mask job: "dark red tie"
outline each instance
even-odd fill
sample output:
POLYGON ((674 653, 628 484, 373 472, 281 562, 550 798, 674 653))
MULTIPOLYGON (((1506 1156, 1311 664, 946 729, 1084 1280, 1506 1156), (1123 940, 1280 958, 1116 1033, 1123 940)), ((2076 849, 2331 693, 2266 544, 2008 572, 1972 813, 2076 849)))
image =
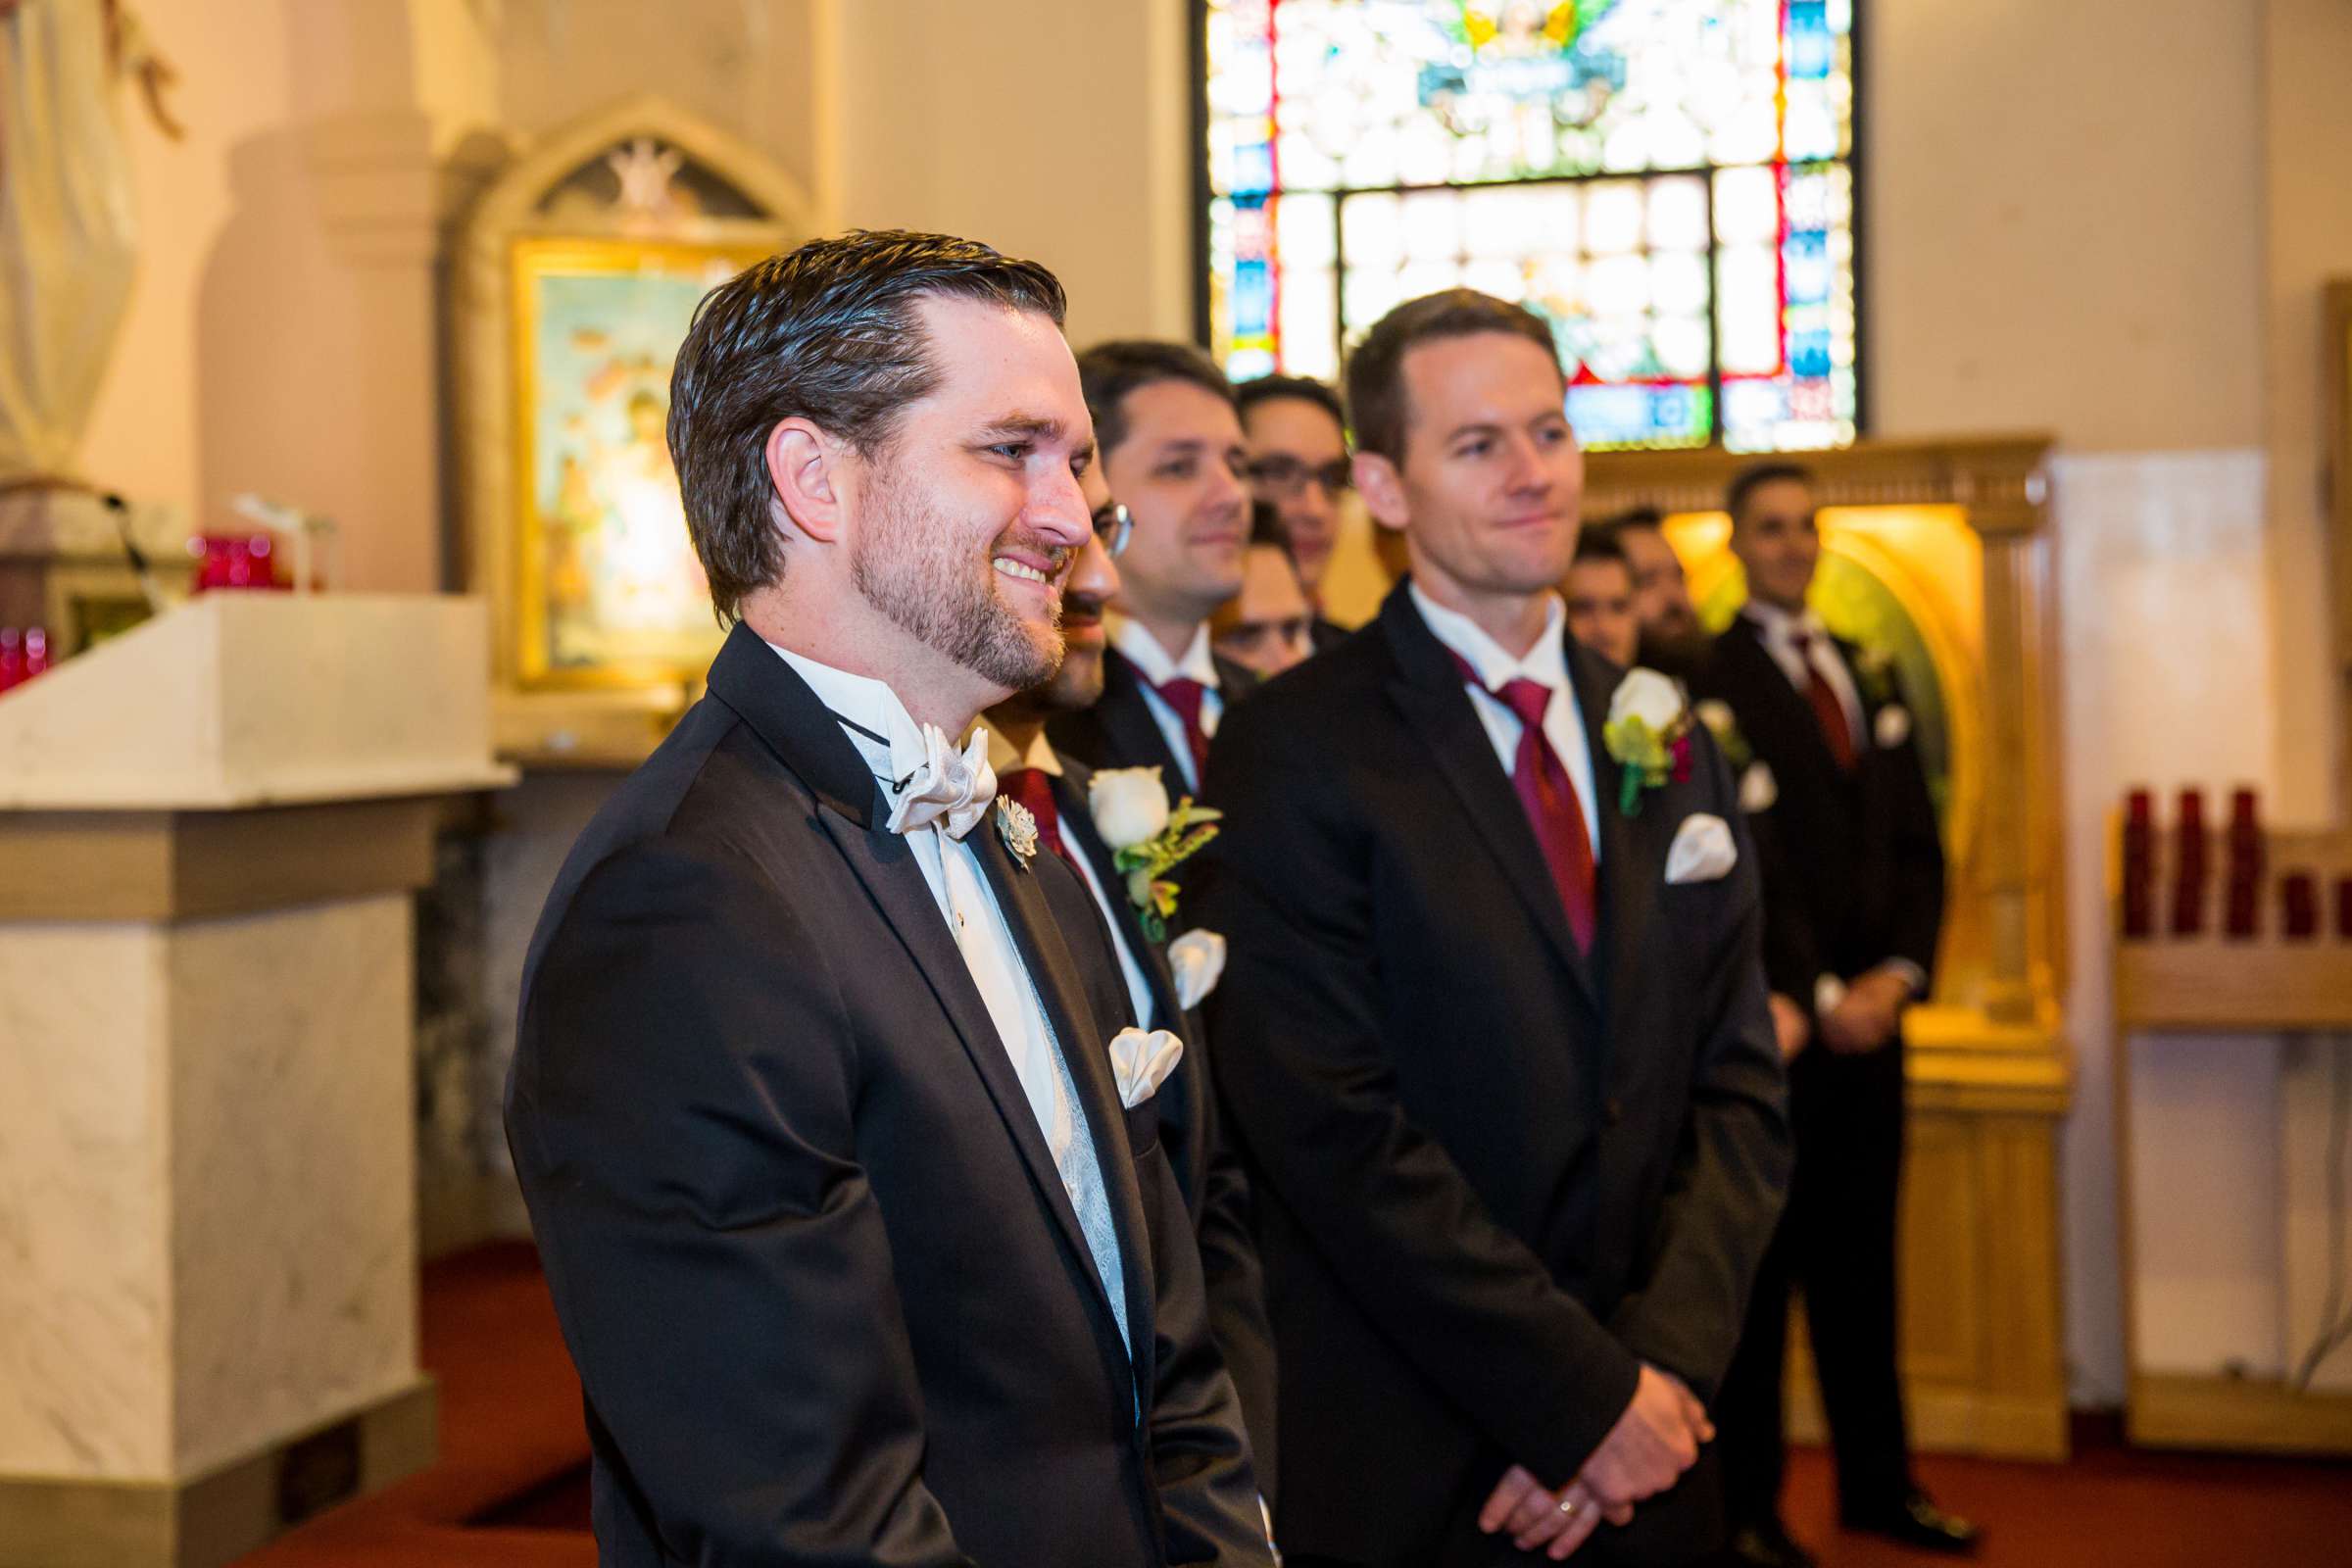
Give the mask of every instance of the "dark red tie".
MULTIPOLYGON (((1595 928, 1595 866, 1587 825, 1576 789, 1544 732, 1544 721, 1553 689, 1530 678, 1520 677, 1508 681, 1494 695, 1518 716, 1522 727, 1513 761, 1512 782, 1547 864, 1580 953, 1590 953, 1595 928)), ((1453 660, 1467 682, 1486 689, 1473 667, 1456 654, 1453 660)))
POLYGON ((1075 866, 1070 851, 1060 831, 1057 805, 1053 786, 1053 777, 1040 767, 1026 766, 999 774, 997 792, 1027 808, 1036 821, 1039 840, 1044 847, 1075 866))
POLYGON ((1183 724, 1193 762, 1193 777, 1196 784, 1204 779, 1209 744, 1202 722, 1203 700, 1207 689, 1202 682, 1186 676, 1177 676, 1152 687, 1158 696, 1176 712, 1183 724))
POLYGON ((1828 745, 1840 769, 1850 771, 1856 765, 1857 756, 1853 738, 1842 704, 1835 691, 1810 657, 1814 637, 1809 631, 1800 629, 1792 632, 1792 643, 1806 670, 1806 695, 1828 745))

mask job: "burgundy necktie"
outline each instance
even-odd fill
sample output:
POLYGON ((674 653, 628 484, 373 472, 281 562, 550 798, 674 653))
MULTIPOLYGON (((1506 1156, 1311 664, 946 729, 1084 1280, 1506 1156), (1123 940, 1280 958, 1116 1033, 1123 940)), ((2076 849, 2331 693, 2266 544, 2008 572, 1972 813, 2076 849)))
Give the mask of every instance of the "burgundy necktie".
MULTIPOLYGON (((1591 952, 1596 922, 1595 868, 1592 845, 1577 791, 1544 730, 1544 720, 1553 689, 1530 678, 1516 677, 1493 694, 1520 719, 1521 731, 1512 766, 1512 783, 1545 859, 1580 954, 1591 952)), ((1468 662, 1452 656, 1465 680, 1485 690, 1484 684, 1468 662)))
POLYGON ((1858 760, 1853 738, 1842 704, 1835 691, 1810 657, 1814 638, 1808 630, 1798 629, 1792 633, 1792 643, 1807 672, 1806 694, 1830 750, 1841 769, 1851 771, 1858 760))
POLYGON ((1074 866, 1075 862, 1059 827, 1058 808, 1053 786, 1053 777, 1040 767, 1024 766, 998 775, 998 792, 1028 809, 1036 822, 1039 840, 1043 846, 1074 866))
POLYGON ((1207 688, 1201 681, 1186 676, 1177 676, 1153 686, 1153 690, 1177 714, 1182 722, 1191 754, 1195 783, 1204 780, 1209 742, 1202 723, 1203 702, 1207 688))

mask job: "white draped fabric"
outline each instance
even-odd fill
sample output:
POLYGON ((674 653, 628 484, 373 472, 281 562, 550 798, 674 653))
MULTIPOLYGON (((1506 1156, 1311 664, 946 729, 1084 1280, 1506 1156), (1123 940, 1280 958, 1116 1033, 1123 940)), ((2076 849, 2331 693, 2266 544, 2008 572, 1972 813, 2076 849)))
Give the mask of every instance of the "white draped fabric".
POLYGON ((115 8, 93 0, 0 0, 0 482, 36 475, 69 476, 128 300, 134 270, 136 233, 130 172, 117 110, 107 29, 115 8))

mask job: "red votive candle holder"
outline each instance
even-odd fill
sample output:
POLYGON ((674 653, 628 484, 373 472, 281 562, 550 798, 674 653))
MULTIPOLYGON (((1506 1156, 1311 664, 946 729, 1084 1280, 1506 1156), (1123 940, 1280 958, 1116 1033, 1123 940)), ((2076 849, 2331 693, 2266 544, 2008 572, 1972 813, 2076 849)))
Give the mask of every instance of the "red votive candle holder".
POLYGON ((2202 808, 2202 791, 2192 788, 2180 791, 2176 840, 2171 933, 2176 936, 2194 936, 2202 930, 2204 886, 2206 880, 2208 844, 2202 808))
POLYGON ((2319 935, 2319 912, 2315 877, 2310 871, 2295 871, 2281 877, 2282 934, 2289 941, 2310 941, 2319 935))

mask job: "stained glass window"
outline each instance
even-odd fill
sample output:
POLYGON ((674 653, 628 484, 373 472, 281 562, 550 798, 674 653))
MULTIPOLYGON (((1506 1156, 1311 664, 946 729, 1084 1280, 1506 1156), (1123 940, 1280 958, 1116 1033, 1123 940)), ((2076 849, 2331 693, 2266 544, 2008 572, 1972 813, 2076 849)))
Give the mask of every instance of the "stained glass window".
POLYGON ((1588 446, 1779 450, 1846 444, 1857 424, 1851 0, 1205 0, 1206 236, 1210 344, 1238 380, 1277 371, 1335 378, 1345 349, 1396 303, 1458 283, 1527 304, 1550 322, 1571 380, 1568 414, 1588 446))

